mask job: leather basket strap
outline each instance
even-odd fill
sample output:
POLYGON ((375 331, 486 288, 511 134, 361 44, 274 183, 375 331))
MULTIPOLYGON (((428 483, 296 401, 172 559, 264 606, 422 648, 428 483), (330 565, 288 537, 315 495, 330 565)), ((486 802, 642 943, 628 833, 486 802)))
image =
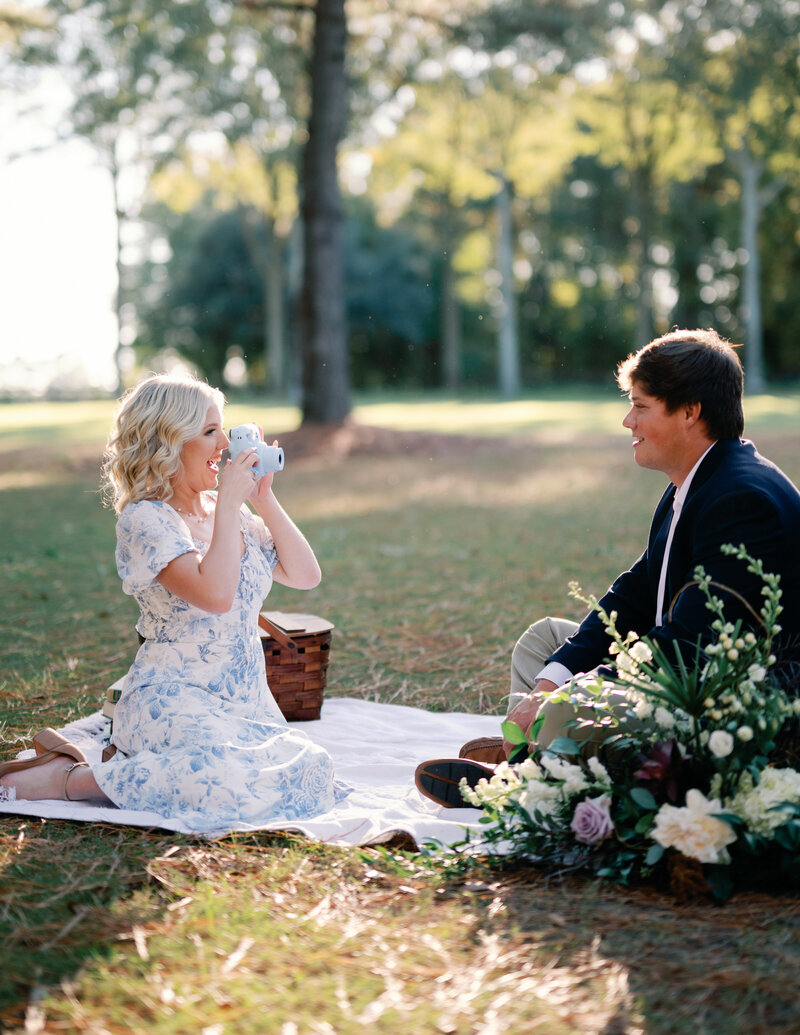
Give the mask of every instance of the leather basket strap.
POLYGON ((293 651, 297 651, 297 646, 294 640, 285 631, 281 629, 264 616, 263 614, 259 613, 258 618, 258 622, 259 626, 272 636, 278 642, 283 646, 293 651))

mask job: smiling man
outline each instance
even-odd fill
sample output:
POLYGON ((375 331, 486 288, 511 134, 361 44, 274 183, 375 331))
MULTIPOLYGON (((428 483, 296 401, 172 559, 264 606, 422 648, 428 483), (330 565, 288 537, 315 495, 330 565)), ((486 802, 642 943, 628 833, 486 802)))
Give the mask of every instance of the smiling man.
MULTIPOLYGON (((700 590, 691 584, 696 566, 701 564, 714 581, 734 592, 714 591, 724 599, 728 620, 742 618, 749 627, 755 623, 742 599, 758 612, 762 604, 761 581, 740 561, 720 552, 723 544, 744 545, 751 556, 763 561, 765 570, 780 575, 784 609, 777 667, 787 682, 795 683, 800 663, 800 492, 779 468, 759 454, 752 443, 743 439, 743 372, 737 352, 713 330, 676 330, 649 343, 620 364, 617 373, 618 386, 629 395, 630 408, 622 423, 631 432, 634 457, 638 466, 663 472, 670 481, 654 513, 645 550, 628 571, 621 573, 599 602, 607 612, 617 612, 617 630, 624 636, 631 630, 689 658, 713 619, 700 590)), ((518 641, 512 655, 509 717, 527 732, 541 710, 547 715, 536 742, 544 747, 559 735, 579 736, 588 754, 598 750, 604 731, 567 728, 576 713, 567 702, 543 702, 543 697, 581 673, 590 673, 609 659, 610 638, 594 610, 579 623, 548 617, 533 624, 518 641)), ((451 808, 463 804, 456 784, 463 775, 473 784, 487 772, 471 763, 498 762, 507 756, 512 746, 498 738, 485 738, 462 747, 461 761, 441 760, 418 767, 416 783, 422 793, 451 808)))

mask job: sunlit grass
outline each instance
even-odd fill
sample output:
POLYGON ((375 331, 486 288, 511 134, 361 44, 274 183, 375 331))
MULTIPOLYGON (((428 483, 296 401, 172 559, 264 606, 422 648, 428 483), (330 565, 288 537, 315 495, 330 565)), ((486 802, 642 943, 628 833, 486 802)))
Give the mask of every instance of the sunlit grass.
MULTIPOLYGON (((464 1032, 624 1032, 788 1035, 796 1030, 794 987, 785 977, 798 967, 800 904, 795 896, 739 895, 723 910, 702 903, 680 904, 654 890, 601 887, 581 878, 546 879, 534 869, 480 869, 464 875, 414 855, 336 849, 272 835, 236 837, 212 844, 164 832, 4 817, 0 818, 0 935, 8 960, 0 974, 0 1027, 15 1030, 242 1033, 464 1032)), ((281 476, 279 496, 315 545, 324 572, 321 586, 306 594, 275 586, 268 606, 323 614, 335 623, 327 692, 429 708, 497 713, 503 709, 512 643, 534 617, 574 613, 566 584, 575 577, 596 594, 639 554, 663 476, 636 468, 619 424, 625 402, 592 392, 507 404, 485 399, 365 400, 355 416, 366 423, 489 437, 481 446, 412 455, 320 456, 293 461, 281 476)), ((113 403, 0 408, 0 568, 4 606, 0 616, 0 740, 5 758, 43 724, 56 726, 97 709, 109 684, 126 670, 136 650, 135 604, 122 593, 114 565, 114 515, 99 505, 96 466, 113 403), (83 449, 85 461, 64 463, 83 449)), ((755 399, 762 451, 800 481, 795 396, 755 399)), ((268 433, 294 429, 297 411, 238 400, 226 413, 231 423, 260 417, 268 433)))
MULTIPOLYGON (((495 437, 529 435, 564 441, 587 435, 625 433, 620 424, 626 412, 626 401, 614 386, 592 388, 583 386, 576 388, 548 388, 523 399, 503 401, 494 396, 467 395, 453 398, 439 393, 377 396, 373 394, 354 397, 353 418, 362 423, 385 428, 442 434, 495 437)), ((59 453, 88 448, 101 449, 110 427, 116 403, 110 399, 75 402, 12 403, 0 405, 0 456, 28 448, 40 448, 59 453)), ((745 404, 747 432, 800 430, 800 392, 790 390, 746 397, 745 404)), ((233 397, 226 407, 225 416, 227 426, 254 420, 263 426, 268 438, 294 431, 300 424, 301 414, 298 406, 278 403, 252 395, 245 398, 233 397)))

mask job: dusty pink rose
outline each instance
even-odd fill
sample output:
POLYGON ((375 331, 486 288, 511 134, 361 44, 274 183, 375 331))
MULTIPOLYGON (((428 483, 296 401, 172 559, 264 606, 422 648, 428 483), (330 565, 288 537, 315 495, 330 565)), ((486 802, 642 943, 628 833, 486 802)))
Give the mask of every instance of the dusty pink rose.
POLYGON ((612 833, 614 828, 610 813, 611 798, 606 794, 595 798, 586 799, 577 804, 570 826, 578 842, 589 845, 596 845, 608 838, 612 833))

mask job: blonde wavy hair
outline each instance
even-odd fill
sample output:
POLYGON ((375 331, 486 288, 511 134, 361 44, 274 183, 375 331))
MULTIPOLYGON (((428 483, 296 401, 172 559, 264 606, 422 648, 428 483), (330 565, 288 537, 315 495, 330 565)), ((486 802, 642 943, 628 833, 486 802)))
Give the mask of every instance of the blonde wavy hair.
POLYGON ((175 480, 182 470, 181 450, 185 442, 201 433, 206 423, 209 405, 216 404, 222 410, 225 401, 222 392, 195 378, 187 376, 152 375, 135 386, 121 397, 105 451, 103 467, 103 485, 106 503, 112 505, 117 515, 130 503, 146 499, 162 500, 171 497, 175 480))

